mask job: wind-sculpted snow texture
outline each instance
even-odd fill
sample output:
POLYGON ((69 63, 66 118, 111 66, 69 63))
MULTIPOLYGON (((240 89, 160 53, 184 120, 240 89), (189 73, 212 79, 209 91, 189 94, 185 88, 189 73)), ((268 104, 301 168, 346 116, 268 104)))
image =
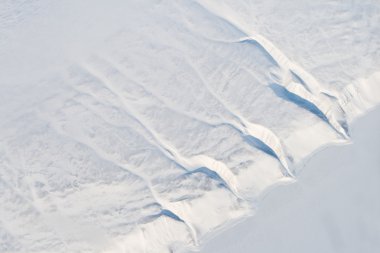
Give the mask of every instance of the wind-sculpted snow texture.
POLYGON ((7 253, 80 252, 176 252, 197 247, 205 235, 252 213, 262 192, 275 184, 293 181, 297 174, 297 165, 314 150, 328 143, 349 141, 349 123, 356 117, 378 103, 380 99, 380 56, 380 5, 378 1, 242 1, 231 0, 167 1, 139 0, 117 1, 6 1, 0 4, 0 250, 7 253))

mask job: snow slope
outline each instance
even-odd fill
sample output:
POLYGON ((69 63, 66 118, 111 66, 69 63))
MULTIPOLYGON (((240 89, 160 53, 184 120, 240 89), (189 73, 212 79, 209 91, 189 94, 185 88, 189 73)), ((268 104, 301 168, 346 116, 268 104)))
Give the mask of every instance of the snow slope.
POLYGON ((347 142, 349 138, 349 123, 356 117, 378 103, 380 99, 379 73, 380 5, 377 1, 316 1, 211 1, 175 1, 133 0, 89 1, 8 0, 0 2, 0 201, 0 252, 172 252, 197 247, 204 236, 252 213, 262 192, 275 184, 294 182, 296 165, 317 148, 332 142, 347 142))
POLYGON ((359 252, 368 253, 377 252, 380 247, 380 186, 379 182, 380 170, 380 159, 378 145, 380 141, 380 107, 354 122, 352 129, 352 145, 336 146, 325 148, 308 159, 306 166, 301 168, 295 183, 290 185, 281 186, 267 193, 260 203, 260 206, 254 216, 250 217, 229 230, 223 232, 202 246, 201 252, 210 253, 229 253, 233 252, 246 253, 254 252, 267 253, 301 253, 305 252, 312 253, 322 252, 327 253, 341 252, 354 253, 359 252))

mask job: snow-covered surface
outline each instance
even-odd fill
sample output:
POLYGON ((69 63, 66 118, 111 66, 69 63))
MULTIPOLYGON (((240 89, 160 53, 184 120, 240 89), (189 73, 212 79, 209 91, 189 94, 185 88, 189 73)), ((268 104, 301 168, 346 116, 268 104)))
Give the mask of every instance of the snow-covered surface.
POLYGON ((327 253, 339 252, 354 253, 358 252, 367 253, 377 252, 380 248, 380 153, 379 149, 380 137, 380 108, 359 119, 352 127, 352 145, 329 147, 314 155, 301 170, 296 183, 276 188, 266 194, 254 216, 242 222, 235 227, 220 234, 205 245, 200 252, 207 253, 230 253, 234 252, 245 253, 257 252, 262 253, 301 253, 305 252, 312 253, 322 252, 327 253))
POLYGON ((356 117, 380 102, 380 26, 380 5, 378 1, 291 1, 201 0, 197 1, 113 0, 50 1, 46 0, 3 0, 0 6, 0 252, 167 252, 195 248, 206 235, 251 214, 264 190, 275 185, 295 181, 297 164, 319 147, 334 142, 347 142, 349 138, 349 124, 356 117))

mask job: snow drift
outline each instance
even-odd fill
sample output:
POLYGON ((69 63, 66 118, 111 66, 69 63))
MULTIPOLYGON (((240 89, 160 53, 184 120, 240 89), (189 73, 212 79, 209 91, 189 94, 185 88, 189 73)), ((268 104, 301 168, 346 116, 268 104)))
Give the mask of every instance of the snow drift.
POLYGON ((293 167, 318 147, 333 142, 349 140, 349 122, 378 103, 380 99, 378 46, 380 41, 380 6, 375 0, 357 3, 293 1, 134 1, 71 1, 57 2, 35 0, 31 1, 6 1, 0 4, 0 97, 0 189, 0 252, 175 252, 197 247, 204 236, 238 219, 251 214, 261 193, 269 187, 279 183, 293 181, 296 176, 293 167))

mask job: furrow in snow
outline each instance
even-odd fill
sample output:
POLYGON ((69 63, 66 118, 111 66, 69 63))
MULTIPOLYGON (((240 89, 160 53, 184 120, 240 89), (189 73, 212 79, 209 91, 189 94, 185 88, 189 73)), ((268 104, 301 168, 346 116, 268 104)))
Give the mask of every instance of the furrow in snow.
MULTIPOLYGON (((316 107, 323 115, 326 120, 331 126, 333 128, 345 138, 349 137, 348 136, 347 130, 343 127, 346 126, 346 121, 344 118, 343 122, 339 122, 336 118, 336 114, 341 112, 335 110, 331 100, 327 100, 323 95, 325 94, 332 98, 336 98, 335 96, 331 95, 326 91, 322 93, 320 84, 308 73, 300 67, 293 63, 268 41, 263 36, 255 35, 242 39, 241 42, 249 42, 253 41, 260 45, 274 60, 278 65, 280 69, 271 73, 275 83, 276 84, 283 87, 288 92, 297 96, 305 102, 307 102, 316 107)), ((299 105, 299 98, 298 100, 288 95, 289 100, 299 105)))
MULTIPOLYGON (((265 37, 258 34, 254 34, 250 31, 248 31, 232 19, 222 15, 215 11, 210 7, 203 4, 199 4, 211 14, 215 15, 226 22, 239 31, 247 36, 236 41, 239 43, 252 43, 256 46, 262 48, 262 50, 268 57, 279 69, 278 73, 273 75, 277 79, 277 84, 281 85, 290 92, 309 102, 318 108, 325 116, 332 128, 333 128, 345 138, 347 138, 348 134, 345 127, 347 125, 345 117, 344 119, 345 114, 341 115, 335 115, 340 112, 333 109, 337 106, 328 101, 321 99, 321 93, 326 94, 331 97, 337 97, 324 90, 320 84, 312 75, 290 60, 276 47, 267 39, 265 37), (291 81, 295 84, 290 84, 289 78, 292 74, 296 77, 291 81), (295 79, 303 80, 299 84, 295 79), (341 118, 340 122, 336 118, 337 116, 341 118)), ((339 99, 335 101, 339 104, 339 99)))
POLYGON ((96 147, 96 145, 90 143, 77 135, 74 136, 60 128, 54 120, 47 118, 43 114, 39 113, 39 117, 50 123, 52 127, 56 132, 56 133, 68 138, 90 149, 101 159, 112 164, 116 165, 116 167, 124 171, 133 175, 137 178, 143 181, 148 188, 155 203, 159 205, 161 210, 160 214, 156 217, 160 217, 161 215, 166 216, 171 219, 181 222, 187 227, 193 239, 194 245, 198 244, 197 234, 194 228, 189 221, 187 221, 176 214, 174 210, 170 210, 166 204, 163 203, 168 202, 160 198, 151 183, 150 179, 138 172, 136 168, 131 169, 132 165, 127 166, 126 164, 123 164, 109 156, 109 155, 100 149, 96 147))
POLYGON ((264 152, 277 158, 282 165, 285 169, 284 175, 293 177, 288 165, 287 161, 286 154, 282 145, 279 137, 268 128, 262 125, 249 122, 245 119, 237 112, 232 109, 220 96, 209 87, 208 82, 204 78, 195 65, 188 60, 187 62, 198 77, 202 81, 203 85, 210 94, 214 98, 224 107, 226 112, 235 120, 227 123, 232 126, 244 135, 244 139, 249 143, 254 145, 257 148, 264 152))
MULTIPOLYGON (((130 115, 137 115, 133 116, 140 124, 143 128, 147 130, 149 134, 153 137, 157 147, 162 150, 166 157, 175 162, 188 171, 192 171, 201 168, 205 167, 214 172, 218 174, 227 188, 235 195, 239 198, 238 187, 238 183, 235 176, 232 172, 226 165, 221 162, 216 160, 211 157, 205 155, 201 155, 188 158, 183 157, 177 150, 161 138, 149 125, 139 114, 136 110, 132 109, 133 107, 130 101, 120 95, 121 91, 116 87, 104 76, 96 70, 88 66, 84 69, 88 72, 101 83, 103 84, 118 97, 128 111, 130 115)), ((198 172, 206 172, 204 169, 198 172)), ((206 175, 210 176, 209 174, 206 175)))

